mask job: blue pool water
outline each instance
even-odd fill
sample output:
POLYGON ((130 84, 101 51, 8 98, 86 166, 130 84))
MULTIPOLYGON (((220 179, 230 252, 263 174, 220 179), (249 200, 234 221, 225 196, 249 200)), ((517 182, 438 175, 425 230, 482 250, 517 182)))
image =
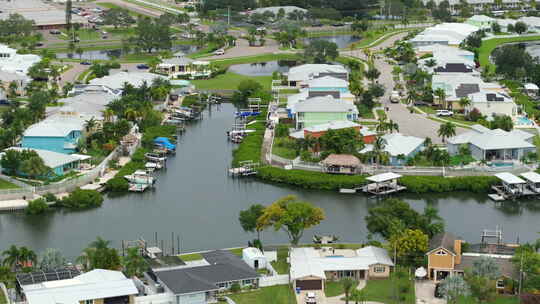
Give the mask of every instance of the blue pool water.
POLYGON ((502 163, 494 162, 496 163, 490 163, 489 166, 494 167, 512 167, 513 165, 513 163, 504 163, 500 162, 502 163))
POLYGON ((523 125, 530 125, 534 122, 528 118, 526 117, 519 117, 517 120, 518 124, 523 125))
POLYGON ((325 257, 329 258, 342 258, 345 256, 341 255, 332 255, 328 256, 325 257))

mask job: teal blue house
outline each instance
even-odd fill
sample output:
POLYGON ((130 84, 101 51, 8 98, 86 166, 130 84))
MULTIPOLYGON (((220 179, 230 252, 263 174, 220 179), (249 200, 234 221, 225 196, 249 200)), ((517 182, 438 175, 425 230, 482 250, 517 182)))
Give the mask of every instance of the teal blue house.
POLYGON ((322 77, 309 80, 307 84, 309 91, 315 91, 336 92, 345 93, 349 92, 349 82, 343 79, 330 76, 326 76, 322 77))
POLYGON ((84 120, 77 117, 70 117, 60 115, 56 116, 53 116, 31 126, 24 132, 21 144, 22 148, 27 148, 51 151, 59 153, 68 154, 75 153, 77 148, 77 144, 82 135, 84 127, 84 120))
MULTIPOLYGON (((36 149, 28 149, 36 152, 44 162, 46 166, 51 168, 54 174, 50 176, 51 178, 55 176, 61 176, 74 169, 78 169, 83 156, 60 153, 46 150, 36 149)), ((12 147, 11 150, 15 150, 20 151, 25 150, 25 148, 17 147, 12 147)), ((17 174, 22 176, 26 176, 26 172, 18 172, 17 174)), ((0 153, 0 159, 3 154, 4 153, 0 153)))

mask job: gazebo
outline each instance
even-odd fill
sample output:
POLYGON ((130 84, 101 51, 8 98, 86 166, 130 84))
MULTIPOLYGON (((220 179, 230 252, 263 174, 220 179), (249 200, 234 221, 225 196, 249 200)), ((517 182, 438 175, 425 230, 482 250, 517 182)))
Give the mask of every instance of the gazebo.
POLYGON ((331 154, 321 162, 324 168, 324 172, 328 173, 343 174, 355 174, 361 163, 357 157, 353 155, 347 154, 331 154))

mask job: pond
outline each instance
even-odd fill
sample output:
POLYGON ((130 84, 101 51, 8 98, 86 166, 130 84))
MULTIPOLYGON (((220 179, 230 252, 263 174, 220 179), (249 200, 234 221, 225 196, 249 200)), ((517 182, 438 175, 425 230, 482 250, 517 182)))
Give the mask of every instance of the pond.
MULTIPOLYGON (((110 49, 106 50, 85 50, 79 57, 79 54, 75 53, 62 52, 56 53, 57 58, 72 58, 86 60, 109 60, 120 57, 125 54, 122 49, 110 49)), ((174 52, 181 51, 187 54, 195 52, 200 48, 194 45, 173 45, 171 50, 174 54, 174 52)))
MULTIPOLYGON (((253 233, 244 233, 238 221, 238 212, 255 203, 266 205, 285 195, 292 194, 323 208, 327 217, 318 227, 306 231, 302 241, 311 242, 313 234, 338 235, 343 242, 364 242, 368 239, 365 218, 369 208, 381 202, 362 195, 350 195, 329 191, 313 191, 275 184, 264 183, 254 179, 232 179, 225 173, 231 162, 231 151, 236 146, 227 140, 225 133, 233 125, 235 108, 230 104, 214 105, 205 112, 204 119, 187 126, 186 133, 180 137, 177 155, 169 159, 166 170, 160 171, 156 189, 143 193, 132 193, 118 197, 108 197, 100 208, 74 212, 54 212, 39 216, 28 216, 23 213, 0 213, 0 252, 13 244, 28 246, 39 253, 48 247, 61 249, 66 256, 76 257, 87 244, 99 236, 112 241, 113 246, 121 248, 121 240, 133 240, 141 237, 152 241, 156 232, 166 248, 170 248, 171 232, 180 237, 182 252, 188 251, 242 246, 255 237, 253 233)), ((496 225, 503 228, 505 240, 515 242, 518 237, 521 242, 530 241, 538 238, 540 210, 540 200, 529 200, 496 204, 489 200, 487 194, 450 193, 446 194, 404 194, 399 196, 417 210, 422 210, 427 204, 436 207, 445 221, 447 230, 472 242, 480 242, 479 237, 482 229, 495 229, 496 225)), ((262 233, 262 239, 265 244, 288 242, 286 234, 269 229, 262 233)))
POLYGON ((308 44, 316 40, 323 40, 333 42, 339 47, 337 48, 345 48, 349 46, 350 44, 358 41, 361 40, 361 37, 354 35, 334 35, 332 36, 315 37, 309 38, 305 38, 304 41, 305 44, 308 44))
POLYGON ((238 64, 229 66, 228 70, 235 73, 248 76, 267 76, 271 75, 276 71, 282 73, 288 72, 289 68, 297 65, 297 61, 280 60, 278 61, 273 61, 253 63, 242 64, 238 64))
POLYGON ((540 42, 529 42, 527 43, 520 43, 520 45, 524 46, 526 51, 534 58, 535 57, 540 57, 540 42))

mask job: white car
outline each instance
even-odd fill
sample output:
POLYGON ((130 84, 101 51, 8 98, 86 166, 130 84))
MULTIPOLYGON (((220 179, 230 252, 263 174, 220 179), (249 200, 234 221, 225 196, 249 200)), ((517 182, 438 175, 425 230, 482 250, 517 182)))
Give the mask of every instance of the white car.
POLYGON ((306 295, 306 304, 315 304, 317 303, 316 298, 316 296, 314 292, 308 292, 306 295))
POLYGON ((397 91, 392 91, 392 93, 390 97, 390 101, 393 103, 399 103, 400 97, 399 92, 397 91))
POLYGON ((219 50, 214 51, 214 55, 224 55, 225 53, 226 52, 222 49, 217 49, 219 50))
POLYGON ((449 110, 437 110, 436 112, 436 116, 453 116, 453 112, 449 110))

